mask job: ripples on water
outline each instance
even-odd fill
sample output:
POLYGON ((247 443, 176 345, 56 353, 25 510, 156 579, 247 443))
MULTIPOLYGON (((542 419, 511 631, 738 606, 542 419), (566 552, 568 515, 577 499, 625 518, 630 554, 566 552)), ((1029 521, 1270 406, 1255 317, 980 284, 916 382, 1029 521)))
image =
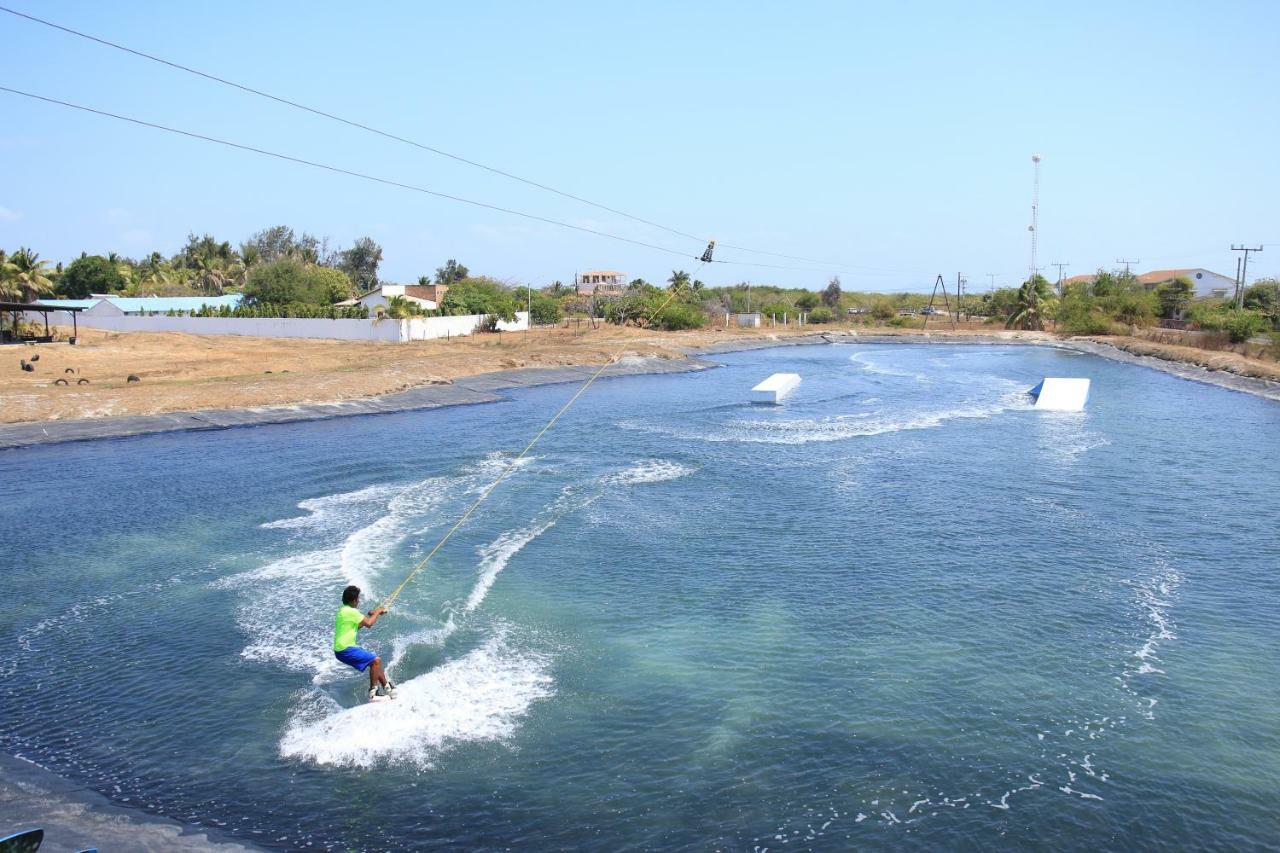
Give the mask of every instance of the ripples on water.
POLYGON ((1255 451, 1280 442, 1280 406, 1124 365, 1041 349, 827 346, 727 355, 720 371, 603 382, 557 427, 366 636, 401 683, 396 702, 362 705, 363 683, 330 654, 332 615, 342 586, 357 582, 370 603, 389 592, 508 463, 503 448, 518 446, 572 389, 538 388, 493 406, 37 449, 0 457, 5 482, 47 485, 2 513, 14 536, 0 563, 40 612, 3 622, 0 746, 40 761, 125 803, 274 846, 483 846, 739 848, 898 846, 906 835, 942 849, 1010 841, 1072 848, 1101 835, 1117 846, 1159 846, 1189 832, 1207 843, 1258 845, 1278 837, 1270 805, 1280 773, 1273 708, 1280 672, 1275 643, 1276 492, 1247 485, 1275 481, 1280 463, 1255 451), (1045 375, 1090 375, 1096 385, 1086 413, 1034 413, 1024 391, 1045 375), (802 373, 805 384, 780 408, 741 402, 758 378, 781 369, 802 373), (54 530, 20 527, 21 516, 63 520, 54 530))

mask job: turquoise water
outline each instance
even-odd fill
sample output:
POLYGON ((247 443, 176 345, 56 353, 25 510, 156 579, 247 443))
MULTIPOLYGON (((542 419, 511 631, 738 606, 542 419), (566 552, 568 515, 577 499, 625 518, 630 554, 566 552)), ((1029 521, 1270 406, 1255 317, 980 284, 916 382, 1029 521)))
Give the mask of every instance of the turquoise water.
POLYGON ((1087 355, 1033 348, 810 346, 721 356, 724 367, 693 375, 612 379, 593 388, 366 636, 402 684, 395 703, 360 704, 365 679, 338 666, 327 650, 339 589, 354 580, 374 598, 391 590, 573 387, 525 389, 499 405, 56 446, 0 454, 5 542, 0 561, 11 603, 0 617, 0 750, 29 757, 122 803, 276 848, 524 847, 605 849, 1090 848, 1267 847, 1280 838, 1275 792, 1280 788, 1280 577, 1280 405, 1087 355), (1085 414, 1035 413, 1023 392, 1045 375, 1090 376, 1095 386, 1085 414), (781 407, 743 404, 754 382, 782 369, 803 374, 805 384, 781 407))

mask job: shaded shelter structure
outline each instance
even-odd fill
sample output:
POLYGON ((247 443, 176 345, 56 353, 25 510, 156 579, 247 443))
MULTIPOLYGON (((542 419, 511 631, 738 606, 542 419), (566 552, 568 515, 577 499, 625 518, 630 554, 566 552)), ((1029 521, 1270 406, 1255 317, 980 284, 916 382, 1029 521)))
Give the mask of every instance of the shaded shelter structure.
POLYGON ((49 324, 49 313, 54 312, 63 312, 70 315, 73 327, 73 333, 69 340, 69 344, 75 344, 78 336, 78 323, 75 315, 85 308, 62 305, 51 305, 40 303, 0 302, 0 313, 9 313, 12 317, 12 327, 8 329, 0 329, 0 343, 34 342, 39 343, 48 343, 54 341, 49 324), (19 333, 19 323, 24 313, 38 313, 42 315, 45 335, 21 337, 19 333))

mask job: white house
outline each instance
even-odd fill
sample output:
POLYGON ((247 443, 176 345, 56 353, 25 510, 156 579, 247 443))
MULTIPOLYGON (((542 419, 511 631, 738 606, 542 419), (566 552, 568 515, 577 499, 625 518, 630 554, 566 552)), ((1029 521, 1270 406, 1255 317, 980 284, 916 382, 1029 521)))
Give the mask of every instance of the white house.
POLYGON ((1139 275, 1137 280, 1149 289, 1153 289, 1163 283, 1179 278, 1186 278, 1195 285, 1195 294, 1197 298, 1230 298, 1234 295, 1236 283, 1234 279, 1202 268, 1156 270, 1139 275))
POLYGON ((437 310, 448 289, 448 285, 417 285, 383 284, 358 298, 339 302, 338 306, 353 306, 361 303, 368 308, 370 316, 375 315, 380 307, 385 309, 391 297, 398 297, 425 310, 437 310))

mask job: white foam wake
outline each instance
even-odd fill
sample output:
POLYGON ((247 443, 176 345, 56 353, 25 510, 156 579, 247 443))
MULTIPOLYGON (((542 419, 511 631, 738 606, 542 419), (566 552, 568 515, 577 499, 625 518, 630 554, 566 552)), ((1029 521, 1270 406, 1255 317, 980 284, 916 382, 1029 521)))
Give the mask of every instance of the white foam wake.
POLYGON ((320 533, 331 533, 350 526, 353 518, 359 517, 362 505, 372 503, 383 503, 396 494, 403 487, 390 484, 377 484, 358 490, 302 500, 297 505, 305 514, 264 523, 260 526, 265 529, 277 529, 305 531, 309 534, 320 533))
POLYGON ((866 353, 855 353, 849 357, 849 361, 857 364, 863 368, 866 372, 881 375, 908 378, 923 382, 930 381, 931 377, 926 374, 890 368, 878 363, 866 353))
POLYGON ((718 429, 699 431, 674 428, 663 424, 622 421, 617 426, 626 429, 669 435, 684 441, 779 444, 797 445, 815 442, 834 442, 901 431, 931 429, 956 419, 985 419, 1010 410, 1029 409, 1031 405, 1020 391, 1011 391, 993 400, 965 402, 950 408, 891 414, 871 412, 803 419, 765 419, 733 421, 718 429))
POLYGON ((612 475, 605 476, 601 482, 606 485, 631 485, 666 481, 681 478, 694 472, 694 467, 672 460, 652 459, 637 462, 631 467, 612 475))
POLYGON ((449 748, 467 742, 508 739, 536 701, 553 695, 548 656, 536 652, 516 650, 501 633, 466 655, 400 684, 396 700, 342 709, 321 691, 313 691, 288 724, 279 748, 281 756, 327 765, 369 768, 378 764, 411 764, 427 770, 449 748))

